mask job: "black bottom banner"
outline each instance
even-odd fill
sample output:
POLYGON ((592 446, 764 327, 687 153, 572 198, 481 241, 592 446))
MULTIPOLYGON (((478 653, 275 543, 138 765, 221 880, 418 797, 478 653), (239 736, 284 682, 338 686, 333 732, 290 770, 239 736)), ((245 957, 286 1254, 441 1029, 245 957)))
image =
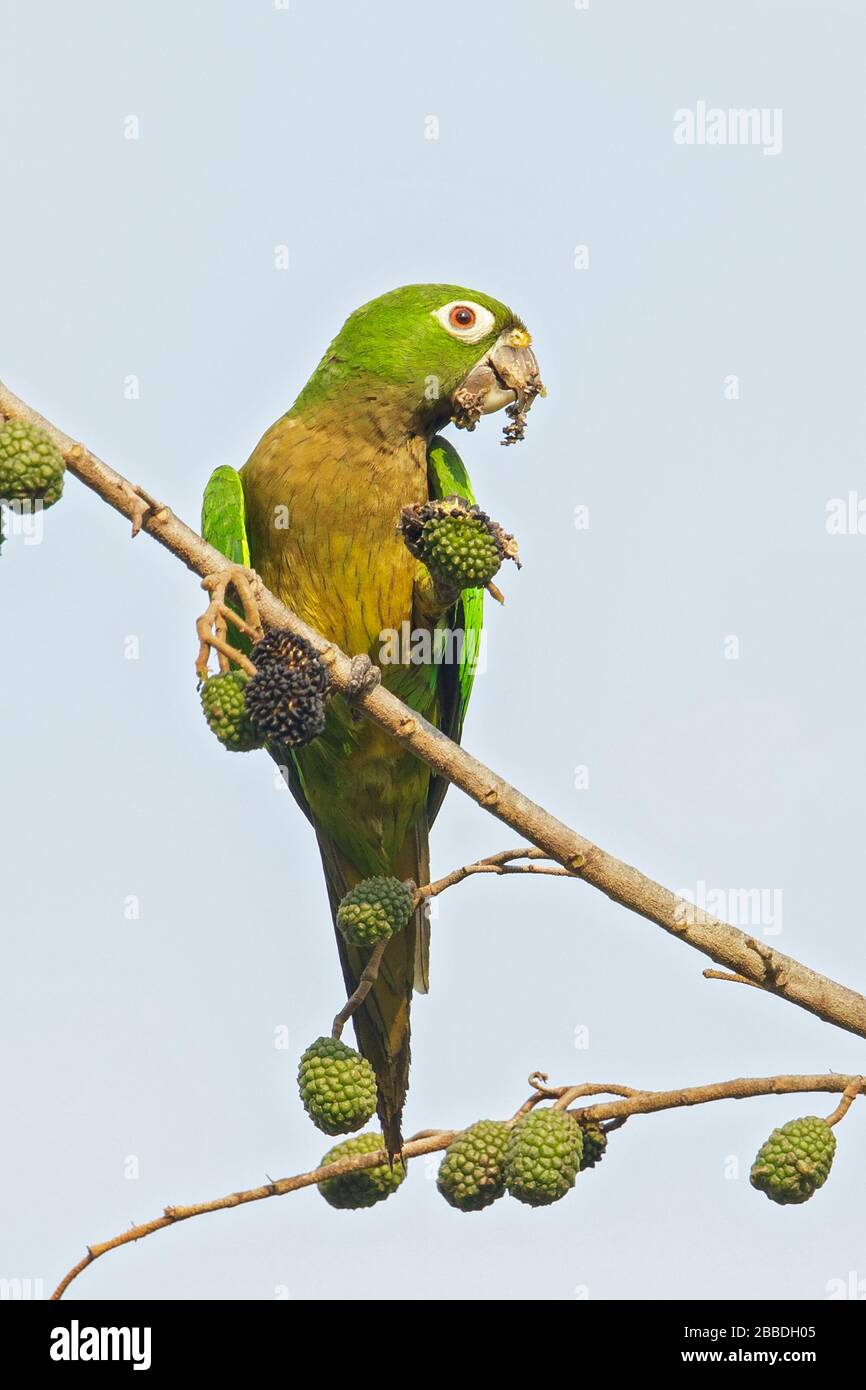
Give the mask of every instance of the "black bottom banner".
MULTIPOLYGON (((485 1364, 507 1345, 509 1359, 522 1341, 539 1353, 541 1340, 560 1344, 549 1348, 567 1363, 574 1358, 584 1376, 588 1366, 664 1373, 676 1367, 698 1369, 709 1366, 810 1367, 824 1376, 848 1363, 860 1326, 860 1308, 843 1303, 587 1302, 528 1316, 522 1331, 515 1327, 504 1341, 497 1332, 495 1315, 473 1347, 467 1337, 470 1324, 455 1320, 452 1332, 463 1344, 458 1357, 465 1373, 474 1352, 485 1364)), ((8 1368, 13 1356, 23 1372, 39 1371, 61 1380, 70 1375, 99 1378, 101 1369, 155 1375, 210 1371, 222 1376, 261 1367, 264 1361, 290 1377, 301 1369, 293 1357, 301 1353, 304 1365, 321 1348, 323 1324, 311 1319, 308 1302, 89 1302, 76 1300, 66 1303, 0 1302, 0 1325, 8 1368)), ((390 1328, 388 1354, 401 1378, 412 1375, 418 1349, 435 1346, 433 1315, 425 1304, 425 1331, 414 1332, 408 1301, 397 1296, 358 1306, 359 1325, 342 1308, 327 1342, 332 1373, 336 1358, 357 1372, 359 1356, 377 1347, 379 1311, 383 1304, 404 1303, 402 1330, 395 1338, 393 1314, 381 1326, 390 1328)), ((456 1350, 449 1338, 439 1351, 450 1360, 456 1350)))

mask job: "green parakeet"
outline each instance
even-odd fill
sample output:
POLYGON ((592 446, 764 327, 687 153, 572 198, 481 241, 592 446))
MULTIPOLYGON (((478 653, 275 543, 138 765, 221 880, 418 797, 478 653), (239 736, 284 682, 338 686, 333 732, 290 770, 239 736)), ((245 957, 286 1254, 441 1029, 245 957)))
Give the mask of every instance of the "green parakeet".
MULTIPOLYGON (((453 738, 459 739, 472 683, 482 616, 482 590, 473 587, 444 594, 406 547, 398 529, 402 508, 452 494, 474 501, 468 476, 454 448, 437 433, 450 420, 471 429, 480 415, 509 406, 505 443, 521 436, 527 407, 542 388, 527 329, 507 306, 480 292, 450 285, 414 285, 391 291, 352 313, 290 410, 269 428, 240 472, 223 466, 212 475, 203 504, 203 535, 232 561, 254 567, 266 585, 299 616, 351 655, 365 654, 380 667, 383 685, 453 738), (440 628, 462 635, 437 647, 431 636, 440 628)), ((367 876, 391 876, 421 884, 429 882, 428 833, 447 785, 376 726, 356 717, 343 698, 329 702, 325 732, 308 746, 292 750, 270 747, 317 836, 333 915, 346 892, 367 876)), ((390 1152, 401 1147, 400 1121, 409 1075, 409 1013, 413 989, 427 990, 429 926, 422 911, 389 941, 376 985, 353 1018, 359 1046, 376 1071, 379 1115, 390 1152)), ((369 954, 336 933, 346 989, 353 991, 369 954)))

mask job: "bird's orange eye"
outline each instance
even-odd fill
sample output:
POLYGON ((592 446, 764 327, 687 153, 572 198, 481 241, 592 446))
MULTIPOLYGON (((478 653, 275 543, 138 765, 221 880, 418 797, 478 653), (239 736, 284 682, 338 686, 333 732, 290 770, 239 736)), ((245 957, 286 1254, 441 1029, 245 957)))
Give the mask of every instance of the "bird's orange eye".
POLYGON ((471 300, 452 300, 432 312, 442 328, 457 340, 473 344, 493 333, 496 325, 494 314, 487 308, 471 300))
POLYGON ((475 310, 464 304, 454 305, 449 314, 449 321, 453 327, 461 329, 471 328, 475 325, 477 317, 475 310))

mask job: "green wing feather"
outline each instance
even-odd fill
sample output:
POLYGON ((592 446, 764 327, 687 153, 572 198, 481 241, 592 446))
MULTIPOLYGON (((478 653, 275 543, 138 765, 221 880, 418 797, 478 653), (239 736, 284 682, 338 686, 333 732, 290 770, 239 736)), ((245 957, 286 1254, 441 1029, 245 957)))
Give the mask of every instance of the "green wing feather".
MULTIPOLYGON (((229 466, 221 466, 213 472, 206 487, 203 499, 201 525, 203 538, 234 564, 250 567, 250 554, 246 526, 246 505, 240 473, 229 466)), ((250 646, 249 639, 231 626, 227 638, 237 649, 248 653, 250 646)))
MULTIPOLYGON (((241 475, 229 466, 222 466, 213 471, 203 496, 201 526, 203 538, 234 564, 250 568, 250 554, 246 523, 246 508, 241 475)), ((294 757, 290 750, 271 747, 271 751, 293 795, 307 818, 311 816, 294 757)), ((230 626, 229 638, 240 650, 249 651, 250 640, 230 626)))
MULTIPOLYGON (((459 601, 443 621, 454 630, 463 629, 464 639, 460 647, 460 659, 456 666, 443 663, 439 669, 439 687, 441 707, 440 726, 447 736, 459 742, 480 654, 480 641, 483 623, 483 589, 464 590, 459 601)), ((458 453, 444 436, 435 436, 428 450, 428 484, 431 497, 461 496, 471 503, 475 502, 474 492, 464 465, 458 453)), ((448 784, 443 778, 432 778, 428 800, 428 820, 431 825, 442 803, 448 784)))
POLYGON ((246 525, 246 506, 240 474, 228 465, 216 469, 211 476, 203 496, 201 525, 203 538, 234 564, 250 567, 250 556, 246 525))

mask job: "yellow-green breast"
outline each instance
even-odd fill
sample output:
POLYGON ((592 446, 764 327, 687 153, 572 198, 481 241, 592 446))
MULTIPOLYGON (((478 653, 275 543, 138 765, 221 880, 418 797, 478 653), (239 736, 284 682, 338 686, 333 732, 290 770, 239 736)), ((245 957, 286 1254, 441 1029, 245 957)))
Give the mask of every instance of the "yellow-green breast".
MULTIPOLYGON (((366 653, 378 664, 387 632, 408 621, 417 627, 412 611, 415 564, 397 530, 401 507, 425 500, 428 494, 426 440, 414 435, 397 442, 378 437, 375 430, 348 433, 334 423, 285 416, 268 429, 242 472, 252 564, 266 585, 307 622, 351 655, 366 653)), ((430 773, 375 726, 353 720, 341 699, 332 701, 325 735, 298 754, 297 762, 313 814, 364 872, 382 872, 399 852, 409 827, 425 805, 430 773)), ((436 719, 435 669, 411 665, 383 667, 383 683, 429 718, 436 719)))

